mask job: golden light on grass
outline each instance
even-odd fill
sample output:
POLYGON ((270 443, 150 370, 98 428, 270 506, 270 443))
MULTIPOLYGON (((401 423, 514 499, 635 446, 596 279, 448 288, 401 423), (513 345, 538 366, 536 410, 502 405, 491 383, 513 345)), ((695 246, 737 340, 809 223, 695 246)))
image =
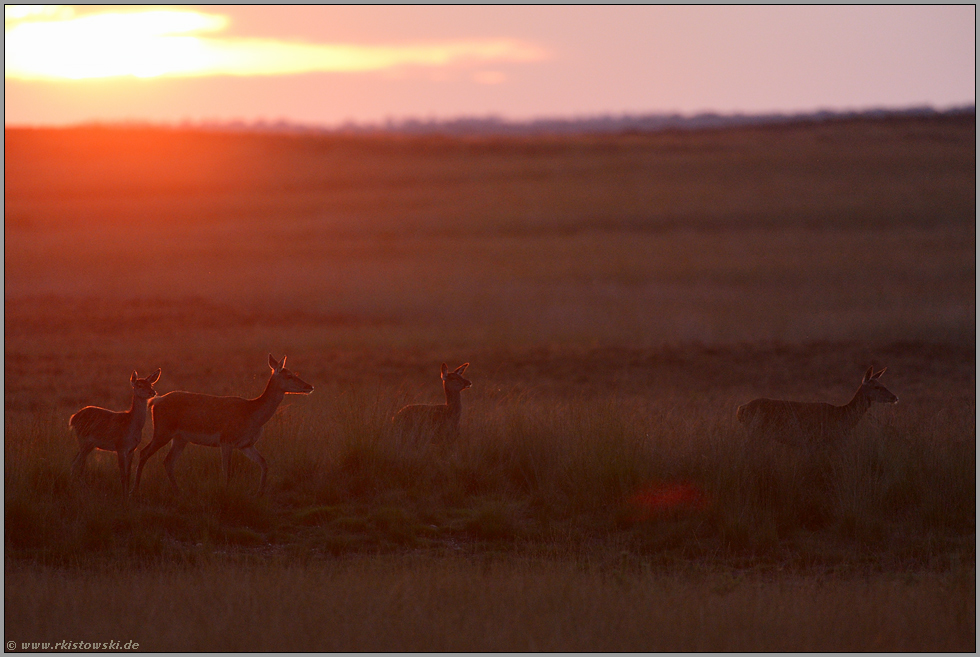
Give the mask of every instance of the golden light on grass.
POLYGON ((9 6, 5 8, 5 78, 27 80, 75 80, 116 77, 176 77, 282 75, 318 72, 369 72, 405 66, 439 67, 456 65, 538 61, 547 57, 547 52, 536 46, 511 39, 465 39, 389 45, 329 44, 220 36, 229 23, 227 16, 182 9, 111 11, 78 16, 69 7, 35 7, 9 6))

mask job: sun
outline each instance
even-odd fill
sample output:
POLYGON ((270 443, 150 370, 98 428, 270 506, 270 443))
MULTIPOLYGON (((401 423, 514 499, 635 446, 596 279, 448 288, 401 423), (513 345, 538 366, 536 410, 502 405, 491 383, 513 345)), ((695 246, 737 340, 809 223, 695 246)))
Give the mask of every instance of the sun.
POLYGON ((207 62, 207 51, 198 35, 225 29, 227 17, 188 10, 168 10, 117 11, 78 16, 68 7, 5 7, 5 77, 21 79, 79 79, 131 76, 146 78, 198 70, 207 62))

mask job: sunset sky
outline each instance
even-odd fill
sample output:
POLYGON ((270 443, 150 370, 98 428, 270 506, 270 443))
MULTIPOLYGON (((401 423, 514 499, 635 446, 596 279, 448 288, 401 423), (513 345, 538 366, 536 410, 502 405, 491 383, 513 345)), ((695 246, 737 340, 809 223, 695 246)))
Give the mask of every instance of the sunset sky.
POLYGON ((95 121, 147 121, 156 123, 280 120, 312 125, 489 116, 515 120, 677 112, 759 113, 931 106, 939 109, 975 103, 975 8, 971 6, 532 6, 59 6, 5 7, 5 124, 10 125, 59 125, 95 121))

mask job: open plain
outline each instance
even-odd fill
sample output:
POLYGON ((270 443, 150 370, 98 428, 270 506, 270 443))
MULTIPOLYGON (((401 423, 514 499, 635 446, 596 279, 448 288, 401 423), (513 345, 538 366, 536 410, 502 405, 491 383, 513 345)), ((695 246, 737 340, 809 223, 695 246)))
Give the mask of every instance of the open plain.
POLYGON ((5 130, 5 367, 4 371, 5 639, 28 651, 27 642, 134 640, 145 650, 975 651, 976 361, 976 135, 972 114, 821 121, 766 127, 591 136, 472 138, 249 133, 125 127, 5 130), (258 467, 234 452, 229 487, 221 486, 219 450, 190 445, 176 466, 182 493, 173 495, 164 472, 165 448, 147 463, 138 496, 123 497, 115 454, 95 451, 81 480, 70 477, 76 446, 67 419, 84 405, 128 409, 131 373, 163 372, 155 389, 257 397, 266 383, 270 353, 316 388, 311 396, 288 395, 256 445, 270 464, 266 495, 257 498, 258 467), (752 439, 737 426, 735 408, 757 397, 845 404, 872 365, 900 402, 871 407, 850 437, 809 451, 752 439), (404 445, 394 438, 389 419, 404 404, 442 402, 440 364, 468 364, 459 441, 448 450, 404 445))

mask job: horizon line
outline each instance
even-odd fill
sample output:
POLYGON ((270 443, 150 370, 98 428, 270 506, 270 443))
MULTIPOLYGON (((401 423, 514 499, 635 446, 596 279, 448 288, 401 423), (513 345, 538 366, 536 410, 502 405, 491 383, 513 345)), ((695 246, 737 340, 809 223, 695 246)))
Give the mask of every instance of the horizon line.
POLYGON ((100 120, 96 119, 63 124, 5 124, 4 129, 151 128, 160 129, 309 134, 335 134, 480 135, 575 134, 715 128, 857 118, 924 117, 975 114, 975 102, 940 109, 928 104, 889 108, 883 107, 838 110, 822 109, 809 111, 729 112, 702 111, 693 113, 670 112, 624 113, 607 113, 566 117, 555 116, 524 119, 511 119, 492 114, 482 116, 464 115, 452 118, 389 118, 379 121, 362 121, 348 120, 328 124, 298 121, 284 118, 272 119, 184 119, 172 121, 157 121, 138 119, 100 120))

